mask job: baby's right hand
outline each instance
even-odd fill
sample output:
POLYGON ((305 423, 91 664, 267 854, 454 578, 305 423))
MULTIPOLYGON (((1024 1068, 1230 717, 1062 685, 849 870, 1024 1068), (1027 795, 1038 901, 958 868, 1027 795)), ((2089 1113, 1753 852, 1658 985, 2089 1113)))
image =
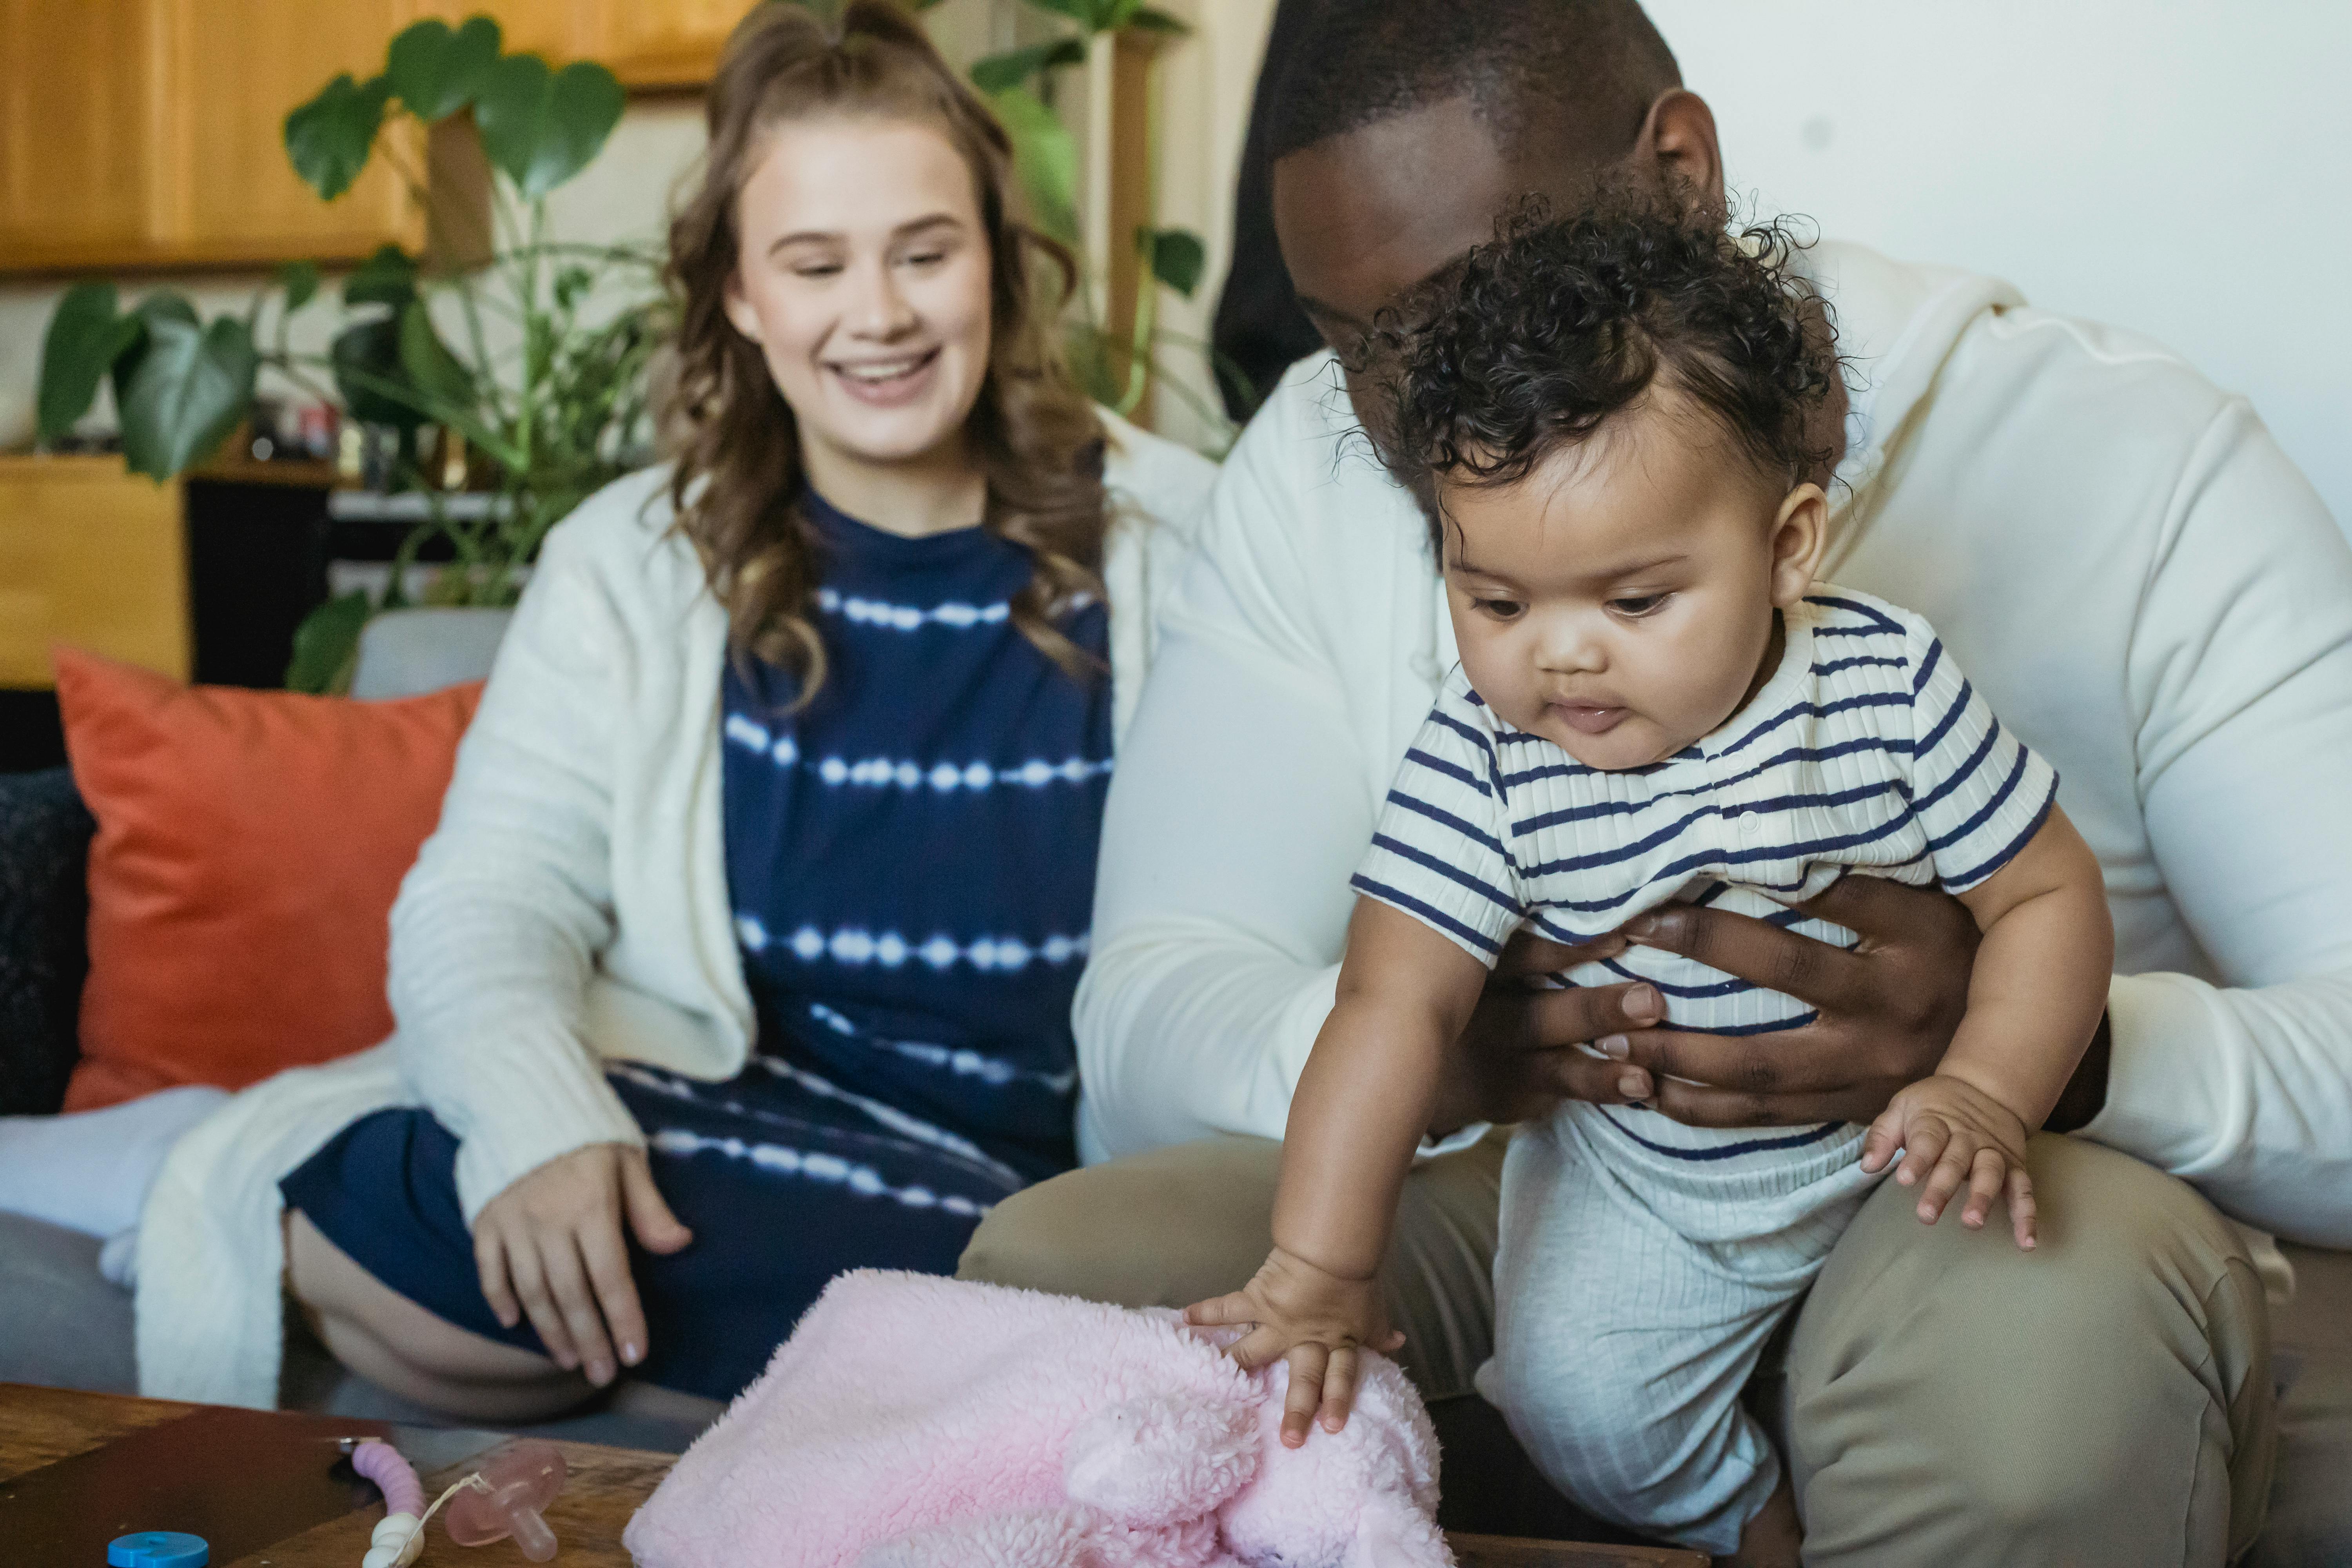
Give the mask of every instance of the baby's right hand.
POLYGON ((1286 1355, 1290 1367, 1281 1438, 1286 1447, 1301 1447, 1318 1411, 1326 1431, 1337 1433, 1345 1426, 1358 1381, 1360 1346, 1392 1352, 1404 1342, 1404 1335, 1389 1328, 1376 1279, 1351 1279, 1334 1275, 1277 1247, 1247 1286, 1238 1292, 1193 1304, 1185 1310, 1186 1322, 1198 1326, 1253 1325, 1251 1330, 1227 1352, 1244 1369, 1254 1370, 1286 1355))

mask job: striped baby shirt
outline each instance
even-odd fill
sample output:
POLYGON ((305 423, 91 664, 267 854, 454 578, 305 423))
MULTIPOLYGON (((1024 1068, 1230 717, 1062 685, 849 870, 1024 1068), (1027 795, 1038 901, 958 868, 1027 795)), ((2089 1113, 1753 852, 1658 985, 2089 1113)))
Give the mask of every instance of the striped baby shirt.
MULTIPOLYGON (((1764 688, 1721 728, 1660 763, 1612 773, 1583 766, 1549 740, 1512 728, 1486 707, 1457 666, 1402 763, 1354 888, 1416 916, 1490 965, 1521 926, 1560 942, 1582 943, 1670 900, 1720 906, 1849 947, 1854 934, 1788 908, 1822 892, 1849 869, 1961 893, 1988 879, 2032 839, 2054 803, 2055 773, 1998 721, 1923 618, 1858 592, 1823 585, 1783 615, 1784 653, 1764 688)), ((1637 947, 1561 977, 1571 985, 1646 979, 1660 988, 1674 1028, 1722 1035, 1757 1035, 1801 1025, 1812 1016, 1801 1002, 1675 955, 1637 947)), ((1637 1121, 1643 1142, 1715 1157, 1826 1139, 1836 1126, 1772 1139, 1691 1129, 1649 1115, 1637 1121)))

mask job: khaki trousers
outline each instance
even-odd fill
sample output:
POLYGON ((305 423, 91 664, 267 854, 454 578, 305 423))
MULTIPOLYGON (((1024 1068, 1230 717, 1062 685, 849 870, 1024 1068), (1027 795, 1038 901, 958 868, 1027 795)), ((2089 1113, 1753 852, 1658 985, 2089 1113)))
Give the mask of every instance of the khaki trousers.
MULTIPOLYGON (((1784 1451, 1807 1531, 1806 1561, 1834 1565, 2218 1565, 2242 1553, 2261 1531, 2275 1441, 2264 1292, 2236 1235, 2189 1186, 2123 1154, 2073 1138, 2042 1134, 2030 1151, 2042 1217, 2040 1247, 2021 1255, 1998 1222, 1980 1233, 1916 1222, 1912 1191, 1884 1184, 1846 1231, 1750 1393, 1784 1451)), ((1279 1144, 1234 1136, 1162 1149, 1064 1174, 996 1206, 963 1256, 961 1276, 1131 1305, 1181 1305, 1239 1287, 1266 1255, 1279 1144)), ((1407 1182, 1383 1280, 1391 1321, 1410 1336, 1399 1359, 1432 1401, 1464 1395, 1492 1346, 1494 1247, 1504 1138, 1498 1133, 1473 1149, 1421 1165, 1407 1182)))

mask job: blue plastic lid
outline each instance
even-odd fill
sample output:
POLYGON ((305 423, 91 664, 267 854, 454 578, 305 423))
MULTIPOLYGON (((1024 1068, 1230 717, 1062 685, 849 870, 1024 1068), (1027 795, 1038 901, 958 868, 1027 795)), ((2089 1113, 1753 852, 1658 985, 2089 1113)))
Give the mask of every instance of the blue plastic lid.
POLYGON ((109 1544, 107 1558, 109 1568, 204 1568, 209 1562, 209 1544, 204 1538, 189 1533, 172 1531, 144 1531, 118 1537, 109 1544))

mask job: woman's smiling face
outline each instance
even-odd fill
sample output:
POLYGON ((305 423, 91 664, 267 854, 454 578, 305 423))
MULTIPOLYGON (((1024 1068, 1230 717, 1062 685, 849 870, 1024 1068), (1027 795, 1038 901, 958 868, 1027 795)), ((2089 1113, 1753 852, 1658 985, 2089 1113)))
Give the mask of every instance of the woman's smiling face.
POLYGON ((728 315, 737 330, 756 343, 799 426, 803 455, 814 480, 843 464, 897 466, 938 458, 961 445, 964 425, 987 374, 991 347, 991 257, 972 174, 943 132, 918 120, 835 117, 786 122, 771 132, 737 199, 738 262, 727 296, 728 315))

